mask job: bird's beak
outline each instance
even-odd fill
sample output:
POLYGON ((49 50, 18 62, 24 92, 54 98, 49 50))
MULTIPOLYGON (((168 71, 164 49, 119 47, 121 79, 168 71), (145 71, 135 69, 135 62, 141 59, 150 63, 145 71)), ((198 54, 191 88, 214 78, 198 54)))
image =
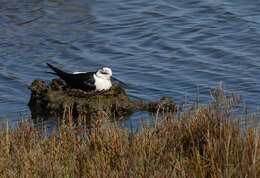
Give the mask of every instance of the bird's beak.
POLYGON ((112 79, 119 82, 121 84, 125 87, 128 87, 127 84, 126 84, 120 80, 116 78, 113 76, 111 76, 112 79))

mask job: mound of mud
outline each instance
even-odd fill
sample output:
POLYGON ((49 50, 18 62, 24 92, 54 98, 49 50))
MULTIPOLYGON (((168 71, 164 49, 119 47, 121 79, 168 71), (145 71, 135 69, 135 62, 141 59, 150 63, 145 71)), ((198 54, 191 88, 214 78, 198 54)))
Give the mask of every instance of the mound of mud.
POLYGON ((95 92, 95 91, 86 93, 86 92, 76 89, 72 89, 66 86, 66 84, 59 80, 53 80, 50 84, 46 84, 43 80, 37 79, 28 87, 31 91, 31 97, 28 105, 31 111, 32 118, 39 120, 47 120, 61 118, 64 116, 65 112, 69 111, 72 115, 74 119, 82 118, 91 119, 100 119, 101 116, 107 116, 107 118, 120 118, 131 115, 132 113, 137 111, 160 112, 175 112, 179 109, 179 105, 175 104, 173 101, 168 98, 164 97, 160 100, 156 102, 152 102, 148 103, 142 100, 133 100, 128 97, 125 91, 119 83, 113 83, 113 84, 110 90, 101 92, 95 92))

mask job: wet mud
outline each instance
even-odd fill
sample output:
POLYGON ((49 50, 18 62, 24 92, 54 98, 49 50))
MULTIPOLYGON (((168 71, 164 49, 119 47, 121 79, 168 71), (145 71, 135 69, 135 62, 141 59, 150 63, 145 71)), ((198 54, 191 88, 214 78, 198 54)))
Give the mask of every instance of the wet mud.
POLYGON ((107 91, 95 92, 97 91, 85 92, 78 89, 72 89, 68 87, 65 83, 57 79, 52 80, 52 81, 49 85, 44 81, 40 79, 37 79, 28 87, 31 91, 31 97, 28 105, 31 111, 32 118, 38 120, 48 120, 52 119, 63 118, 66 112, 70 112, 74 119, 85 118, 89 120, 95 120, 104 117, 116 119, 123 118, 129 116, 135 112, 140 111, 147 111, 153 113, 164 113, 169 112, 173 113, 179 110, 179 105, 175 104, 170 98, 162 97, 159 101, 153 102, 147 102, 143 100, 134 100, 129 97, 120 83, 113 83, 112 87, 107 91))

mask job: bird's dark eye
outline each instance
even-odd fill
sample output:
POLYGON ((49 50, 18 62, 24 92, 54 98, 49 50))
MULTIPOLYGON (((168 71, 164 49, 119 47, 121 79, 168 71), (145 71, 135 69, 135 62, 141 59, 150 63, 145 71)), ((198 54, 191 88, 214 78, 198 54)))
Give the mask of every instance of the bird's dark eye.
POLYGON ((103 71, 101 71, 102 74, 107 75, 107 73, 103 71))

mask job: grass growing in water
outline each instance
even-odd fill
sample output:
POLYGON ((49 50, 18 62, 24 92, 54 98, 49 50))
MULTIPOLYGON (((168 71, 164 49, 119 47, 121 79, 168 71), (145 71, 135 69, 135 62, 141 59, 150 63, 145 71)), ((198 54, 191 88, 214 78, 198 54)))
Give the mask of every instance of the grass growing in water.
POLYGON ((58 133, 53 132, 49 138, 45 137, 31 124, 21 123, 19 127, 13 131, 7 130, 8 126, 4 128, 0 129, 0 173, 1 177, 260 177, 260 159, 259 134, 253 127, 247 127, 242 131, 241 127, 240 116, 234 115, 233 108, 240 103, 240 99, 233 93, 227 98, 220 89, 216 89, 212 95, 213 99, 213 104, 209 104, 205 106, 198 105, 195 109, 187 110, 178 117, 168 116, 162 120, 155 122, 154 128, 150 128, 144 123, 142 131, 132 133, 126 129, 122 129, 110 123, 108 119, 93 125, 92 129, 88 130, 83 123, 79 123, 77 128, 73 126, 72 119, 69 117, 69 124, 61 126, 58 133))

